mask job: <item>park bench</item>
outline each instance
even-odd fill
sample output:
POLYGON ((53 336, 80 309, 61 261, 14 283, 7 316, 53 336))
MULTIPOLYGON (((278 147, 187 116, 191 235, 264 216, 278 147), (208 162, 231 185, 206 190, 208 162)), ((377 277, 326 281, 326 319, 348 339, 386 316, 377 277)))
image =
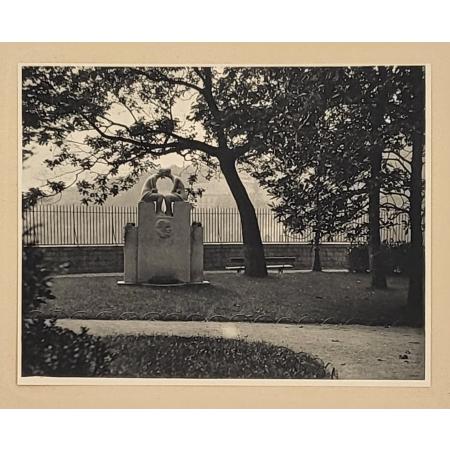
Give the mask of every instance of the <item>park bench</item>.
MULTIPOLYGON (((266 264, 268 270, 277 270, 281 274, 286 269, 293 269, 295 262, 296 257, 266 257, 266 264)), ((224 268, 227 270, 232 270, 238 273, 245 270, 244 258, 240 257, 229 258, 229 264, 224 268)))

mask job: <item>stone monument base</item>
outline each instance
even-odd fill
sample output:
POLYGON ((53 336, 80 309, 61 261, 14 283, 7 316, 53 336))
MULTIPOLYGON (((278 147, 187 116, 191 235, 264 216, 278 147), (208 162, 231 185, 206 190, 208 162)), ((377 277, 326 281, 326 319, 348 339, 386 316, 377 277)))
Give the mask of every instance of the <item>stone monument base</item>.
POLYGON ((191 203, 178 201, 171 204, 172 214, 168 214, 156 210, 154 202, 142 202, 138 203, 138 224, 126 224, 124 231, 125 240, 124 247, 124 279, 119 285, 173 286, 196 285, 205 285, 203 274, 203 227, 198 223, 190 224, 191 203))
POLYGON ((122 286, 137 286, 160 287, 177 287, 194 286, 192 285, 199 286, 205 286, 210 285, 210 282, 206 280, 201 281, 183 282, 163 284, 157 283, 159 284, 145 282, 139 283, 127 282, 122 280, 118 280, 120 281, 117 281, 117 285, 122 286))

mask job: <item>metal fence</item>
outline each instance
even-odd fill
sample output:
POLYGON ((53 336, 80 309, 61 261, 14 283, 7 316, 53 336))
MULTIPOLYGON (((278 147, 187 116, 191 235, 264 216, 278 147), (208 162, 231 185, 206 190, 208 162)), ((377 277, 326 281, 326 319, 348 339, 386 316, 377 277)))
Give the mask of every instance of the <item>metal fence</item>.
MULTIPOLYGON (((39 205, 24 214, 23 229, 29 229, 33 231, 24 237, 25 244, 34 242, 38 245, 46 246, 61 245, 123 245, 123 228, 128 223, 137 223, 137 207, 111 206, 52 205, 39 205)), ((194 208, 190 220, 202 223, 204 230, 204 242, 209 243, 242 243, 242 237, 239 212, 234 208, 194 208)), ((310 243, 313 237, 313 229, 307 229, 302 235, 287 232, 284 227, 275 217, 273 211, 267 208, 256 210, 263 242, 268 243, 310 243)), ((396 218, 389 226, 382 228, 382 240, 397 241, 409 241, 409 236, 406 228, 407 218, 405 214, 396 218)), ((336 233, 325 241, 343 243, 350 242, 346 233, 336 233)), ((366 220, 365 216, 357 221, 349 224, 349 228, 356 226, 362 226, 366 220)), ((366 238, 360 237, 358 242, 364 242, 366 238)), ((388 217, 382 217, 385 222, 388 217)))

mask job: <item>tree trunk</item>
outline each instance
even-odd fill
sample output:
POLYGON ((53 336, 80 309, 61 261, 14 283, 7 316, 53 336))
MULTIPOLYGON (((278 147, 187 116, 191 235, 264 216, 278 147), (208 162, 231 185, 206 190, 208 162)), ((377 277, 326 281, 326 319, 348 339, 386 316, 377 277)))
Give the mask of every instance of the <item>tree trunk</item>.
POLYGON ((220 160, 220 166, 238 208, 240 215, 242 230, 245 265, 245 274, 254 277, 267 277, 267 271, 262 240, 255 210, 246 190, 237 172, 234 158, 221 157, 220 160))
POLYGON ((380 221, 380 200, 381 178, 381 167, 383 147, 380 145, 376 145, 371 149, 370 156, 371 172, 369 182, 369 265, 372 279, 371 284, 373 288, 382 289, 387 287, 386 277, 384 267, 383 256, 381 250, 380 221))
POLYGON ((411 321, 418 325, 423 325, 424 321, 425 290, 424 281, 425 270, 423 232, 422 227, 422 181, 423 155, 425 140, 424 130, 416 130, 413 139, 410 190, 410 206, 409 213, 411 232, 410 254, 409 252, 410 265, 408 299, 408 310, 411 321))
POLYGON ((314 246, 313 244, 314 250, 314 257, 312 270, 320 272, 322 269, 320 254, 320 231, 316 230, 314 234, 314 246))
POLYGON ((322 271, 321 261, 320 256, 320 246, 322 222, 321 211, 320 193, 321 179, 322 174, 323 170, 322 161, 322 153, 319 149, 319 161, 317 169, 317 179, 315 183, 315 213, 314 236, 313 244, 314 252, 314 257, 312 270, 318 272, 322 271))

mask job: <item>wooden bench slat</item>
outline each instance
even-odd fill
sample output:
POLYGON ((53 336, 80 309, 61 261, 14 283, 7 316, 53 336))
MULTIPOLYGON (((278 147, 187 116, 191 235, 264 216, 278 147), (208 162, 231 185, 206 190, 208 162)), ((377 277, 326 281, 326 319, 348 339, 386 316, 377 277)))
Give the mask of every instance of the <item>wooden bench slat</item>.
MULTIPOLYGON (((285 269, 290 269, 294 268, 294 264, 296 259, 295 257, 285 257, 278 256, 274 257, 265 257, 267 268, 269 270, 277 270, 281 273, 285 269)), ((239 272, 245 269, 245 261, 243 257, 233 257, 229 259, 231 265, 225 267, 226 270, 235 270, 239 272)))
MULTIPOLYGON (((285 269, 291 269, 295 266, 288 264, 279 264, 277 265, 267 265, 267 269, 269 270, 276 269, 280 272, 281 272, 285 269)), ((228 270, 235 270, 239 272, 243 270, 245 270, 245 266, 226 266, 225 269, 228 270)))
MULTIPOLYGON (((288 257, 284 258, 278 257, 276 258, 266 258, 266 263, 270 264, 271 263, 284 263, 282 262, 290 263, 294 263, 296 258, 294 257, 288 257)), ((240 264, 244 263, 244 258, 230 258, 230 263, 240 264)))
MULTIPOLYGON (((275 265, 267 265, 267 268, 273 268, 271 269, 282 268, 292 268, 295 266, 288 264, 277 264, 275 265)), ((245 268, 245 266, 243 265, 241 266, 226 266, 226 268, 231 270, 234 269, 245 268)))

